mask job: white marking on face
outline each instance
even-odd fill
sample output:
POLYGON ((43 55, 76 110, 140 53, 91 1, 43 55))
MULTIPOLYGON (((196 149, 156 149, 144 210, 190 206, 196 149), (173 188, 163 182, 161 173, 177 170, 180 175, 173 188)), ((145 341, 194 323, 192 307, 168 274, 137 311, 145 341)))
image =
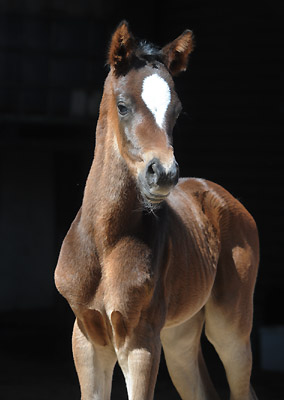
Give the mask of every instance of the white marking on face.
POLYGON ((156 122, 160 128, 163 128, 164 121, 166 112, 171 99, 171 94, 169 86, 167 82, 157 74, 153 74, 153 75, 146 77, 143 82, 141 95, 143 100, 148 108, 152 113, 155 118, 156 122))

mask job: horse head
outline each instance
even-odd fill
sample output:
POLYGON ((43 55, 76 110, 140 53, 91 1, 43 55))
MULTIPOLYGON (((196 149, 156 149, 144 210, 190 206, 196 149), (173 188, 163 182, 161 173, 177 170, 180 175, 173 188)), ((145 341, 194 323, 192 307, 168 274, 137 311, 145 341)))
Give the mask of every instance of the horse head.
POLYGON ((179 168, 174 156, 172 141, 172 131, 182 107, 174 87, 173 76, 186 69, 188 56, 192 49, 192 33, 188 30, 184 31, 177 39, 160 49, 146 43, 137 41, 129 30, 127 22, 123 21, 118 27, 112 37, 108 57, 110 72, 106 81, 105 88, 108 92, 110 101, 108 105, 111 116, 117 146, 121 155, 137 182, 140 191, 146 201, 152 203, 159 203, 166 198, 178 180, 179 168))

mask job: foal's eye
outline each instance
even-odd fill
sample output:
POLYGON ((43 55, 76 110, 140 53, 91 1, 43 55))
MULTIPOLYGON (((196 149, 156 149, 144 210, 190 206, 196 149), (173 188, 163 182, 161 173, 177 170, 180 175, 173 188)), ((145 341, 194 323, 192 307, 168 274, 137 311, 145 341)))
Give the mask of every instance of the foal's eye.
POLYGON ((118 111, 121 116, 125 116, 128 112, 128 108, 124 105, 126 104, 120 103, 117 104, 118 111))

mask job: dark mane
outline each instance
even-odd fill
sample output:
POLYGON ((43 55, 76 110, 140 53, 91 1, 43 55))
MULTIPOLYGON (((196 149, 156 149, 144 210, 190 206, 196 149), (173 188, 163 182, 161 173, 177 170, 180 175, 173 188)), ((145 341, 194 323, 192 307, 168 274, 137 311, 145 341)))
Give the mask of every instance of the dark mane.
POLYGON ((144 67, 147 63, 152 65, 153 68, 158 68, 157 63, 161 63, 168 67, 163 50, 157 46, 145 40, 141 40, 133 36, 128 30, 128 24, 126 21, 122 21, 112 37, 116 39, 111 41, 108 54, 107 64, 114 67, 114 72, 117 77, 121 75, 125 76, 132 68, 138 69, 144 67))
POLYGON ((153 68, 157 68, 157 63, 161 63, 165 65, 164 59, 160 48, 151 43, 144 40, 139 40, 141 41, 137 41, 137 46, 134 52, 131 65, 128 67, 133 68, 133 67, 137 69, 143 67, 148 63, 152 64, 153 68))
POLYGON ((135 52, 135 55, 140 58, 148 59, 149 57, 157 61, 160 61, 162 57, 160 50, 160 48, 152 43, 148 42, 144 40, 140 40, 137 44, 137 48, 135 52))
POLYGON ((161 49, 157 46, 151 43, 144 40, 141 40, 137 42, 137 47, 135 51, 135 55, 139 60, 147 62, 159 62, 164 63, 163 57, 161 51, 161 49))
POLYGON ((166 66, 164 58, 160 48, 152 43, 148 42, 144 40, 136 40, 136 47, 133 54, 131 62, 127 67, 126 65, 122 74, 124 75, 128 73, 131 68, 138 69, 144 67, 147 63, 152 64, 153 68, 157 68, 157 63, 160 63, 166 66))

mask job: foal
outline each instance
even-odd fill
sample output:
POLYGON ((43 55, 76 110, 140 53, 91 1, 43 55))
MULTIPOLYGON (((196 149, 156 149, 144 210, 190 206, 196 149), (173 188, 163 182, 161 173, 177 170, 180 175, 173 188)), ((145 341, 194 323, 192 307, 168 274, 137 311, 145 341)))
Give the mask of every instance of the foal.
POLYGON ((106 79, 96 132, 95 155, 87 181, 82 205, 63 243, 55 275, 56 285, 59 291, 68 301, 76 316, 72 340, 74 359, 81 389, 82 400, 106 400, 110 398, 113 369, 117 360, 125 377, 129 400, 151 400, 153 396, 162 345, 171 378, 182 399, 194 400, 216 400, 218 396, 209 378, 200 348, 200 336, 204 325, 206 336, 215 348, 225 368, 232 400, 256 399, 250 381, 252 362, 250 340, 253 311, 253 294, 259 258, 257 229, 254 220, 241 204, 224 189, 216 184, 202 179, 178 179, 178 168, 172 148, 172 130, 181 108, 171 77, 186 69, 188 56, 192 49, 192 34, 188 29, 175 40, 159 50, 145 43, 137 42, 129 31, 127 23, 122 22, 113 35, 108 56, 110 71, 106 79))

